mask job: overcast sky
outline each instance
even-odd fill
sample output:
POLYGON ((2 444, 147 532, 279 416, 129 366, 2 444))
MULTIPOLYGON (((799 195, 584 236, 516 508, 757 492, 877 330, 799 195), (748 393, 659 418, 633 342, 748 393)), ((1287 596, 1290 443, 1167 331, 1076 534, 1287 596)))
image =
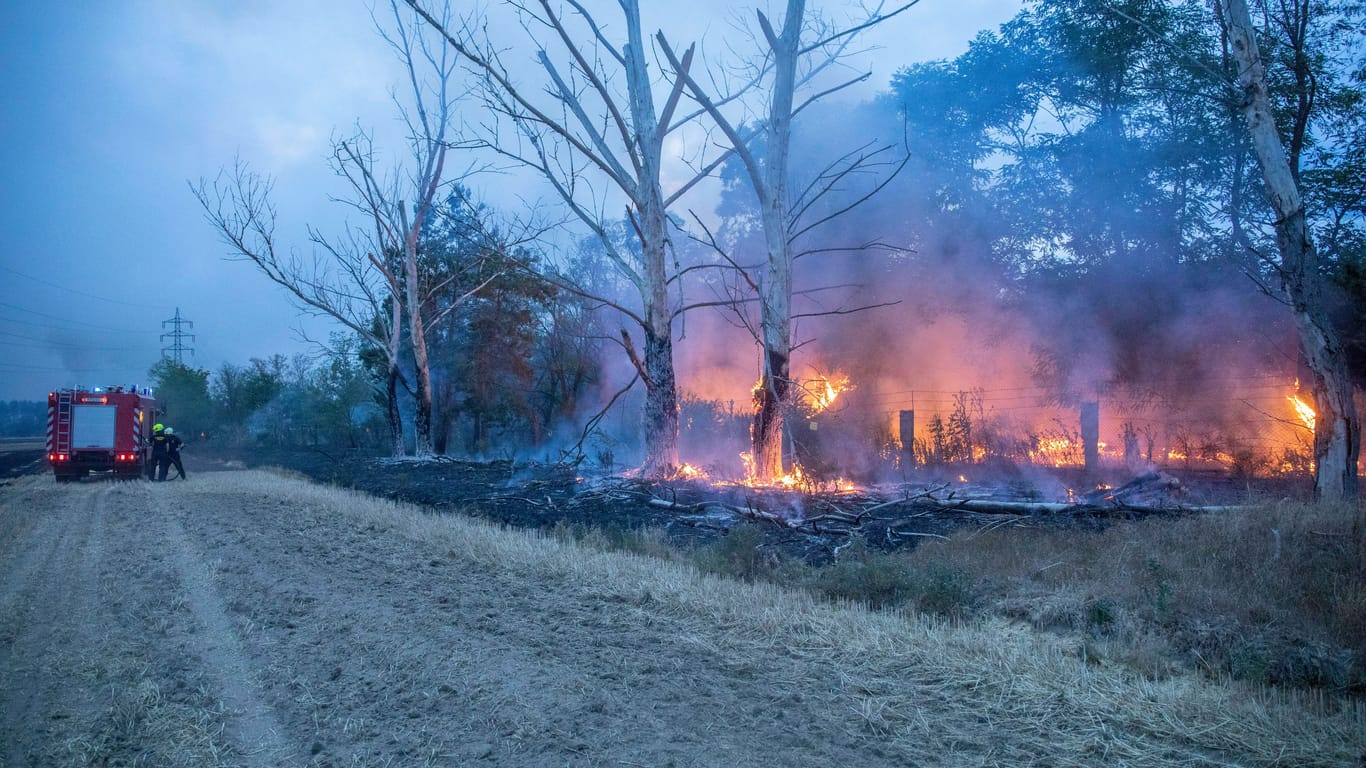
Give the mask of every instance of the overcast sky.
MULTIPOLYGON (((54 387, 146 384, 146 371, 171 343, 162 324, 177 312, 194 324, 185 362, 214 371, 223 363, 308 350, 298 330, 324 337, 330 325, 301 318, 281 290, 247 264, 226 259, 226 249, 207 225, 188 185, 241 158, 274 179, 281 245, 308 251, 303 224, 338 227, 343 212, 326 195, 339 191, 325 161, 334 131, 348 132, 356 123, 399 137, 388 89, 400 80, 395 57, 375 32, 366 0, 111 0, 107 2, 49 3, 0 0, 0 170, 0 400, 42 400, 54 387)), ((979 30, 994 28, 1021 9, 1021 0, 924 0, 871 39, 883 48, 870 60, 872 89, 882 89, 895 69, 907 63, 956 56, 979 30)), ((647 27, 689 25, 687 34, 712 36, 731 0, 692 0, 683 20, 668 18, 676 2, 642 0, 647 27)))

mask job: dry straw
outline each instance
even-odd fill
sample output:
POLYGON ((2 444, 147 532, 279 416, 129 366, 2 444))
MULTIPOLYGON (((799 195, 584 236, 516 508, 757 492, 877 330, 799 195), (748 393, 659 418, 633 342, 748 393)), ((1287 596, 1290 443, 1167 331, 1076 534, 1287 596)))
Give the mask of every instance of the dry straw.
POLYGON ((1361 706, 1332 706, 1187 674, 1151 681, 1116 667, 1088 665, 1070 643, 1021 625, 994 619, 952 623, 817 601, 810 594, 767 584, 742 583, 703 574, 685 563, 592 549, 544 535, 502 529, 465 517, 433 515, 421 509, 268 473, 252 472, 201 476, 195 495, 254 493, 286 502, 284 506, 374 529, 374 535, 406 540, 419 557, 431 552, 462 560, 492 581, 510 581, 527 590, 551 590, 583 605, 604 601, 630 604, 640 625, 662 622, 671 629, 659 642, 694 644, 719 654, 738 669, 790 665, 808 680, 837 680, 833 690, 812 691, 865 730, 869 739, 901 745, 905 754, 937 755, 936 763, 963 743, 981 742, 985 733, 1009 734, 999 753, 979 762, 1149 766, 1180 765, 1337 766, 1359 764, 1366 746, 1366 714, 1361 706))

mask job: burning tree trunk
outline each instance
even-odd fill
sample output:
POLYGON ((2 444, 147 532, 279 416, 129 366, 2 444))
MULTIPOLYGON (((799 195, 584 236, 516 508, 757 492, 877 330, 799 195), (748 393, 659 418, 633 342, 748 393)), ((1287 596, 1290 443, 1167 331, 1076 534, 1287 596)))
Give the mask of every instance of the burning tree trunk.
POLYGON ((754 415, 751 427, 751 446, 755 479, 762 481, 770 481, 783 475, 783 442, 785 425, 784 410, 789 405, 793 390, 789 376, 790 366, 787 358, 766 345, 763 351, 764 369, 759 382, 754 391, 754 415))
POLYGON ((793 390, 791 385, 792 243, 789 231, 789 205, 787 189, 796 70, 805 11, 805 0, 789 0, 781 34, 775 34, 765 16, 759 14, 760 24, 773 56, 774 75, 766 127, 768 152, 763 167, 762 218, 767 248, 767 261, 760 300, 763 368, 756 396, 756 408, 751 437, 756 476, 762 480, 770 480, 783 475, 782 447, 785 417, 793 390))
MULTIPOLYGON (((1316 411, 1314 448, 1316 497, 1327 501, 1356 497, 1361 425, 1355 411, 1352 386, 1340 337, 1330 320, 1325 303, 1325 283, 1297 181, 1298 151, 1289 159, 1278 133, 1267 91, 1266 73, 1254 35, 1254 29, 1246 0, 1217 0, 1217 6, 1238 71, 1238 83, 1244 96, 1242 106, 1254 152, 1260 164, 1268 196, 1276 214, 1275 232, 1280 261, 1271 261, 1292 307, 1303 354, 1313 374, 1313 391, 1316 411)), ((1298 111, 1292 135, 1300 141, 1312 98, 1312 78, 1304 76, 1298 92, 1303 108, 1298 111)), ((1297 8, 1307 21, 1308 7, 1297 8)))
MULTIPOLYGON (((762 10, 756 13, 766 52, 761 70, 772 77, 758 131, 740 130, 746 119, 732 119, 723 112, 723 103, 739 101, 735 94, 716 99, 691 76, 685 62, 676 57, 661 32, 657 37, 680 82, 687 85, 690 94, 726 136, 732 150, 742 162, 759 203, 766 248, 761 277, 745 279, 757 290, 760 316, 757 340, 761 347, 761 378, 755 390, 755 411, 751 431, 753 471, 759 481, 771 481, 783 475, 783 443, 786 416, 796 391, 791 378, 794 239, 812 227, 799 227, 789 191, 792 126, 795 115, 821 97, 864 79, 863 74, 807 98, 799 107, 794 100, 798 88, 843 56, 849 43, 857 33, 903 12, 915 3, 907 3, 886 14, 879 7, 860 23, 824 35, 804 46, 801 37, 809 21, 805 0, 786 0, 782 31, 776 31, 762 10), (799 63, 815 54, 817 59, 799 73, 799 63), (762 143, 762 158, 757 155, 755 143, 762 143)), ((866 167, 867 161, 883 149, 855 159, 836 171, 839 161, 818 174, 839 178, 866 167)), ((826 217, 831 220, 851 206, 826 217)))

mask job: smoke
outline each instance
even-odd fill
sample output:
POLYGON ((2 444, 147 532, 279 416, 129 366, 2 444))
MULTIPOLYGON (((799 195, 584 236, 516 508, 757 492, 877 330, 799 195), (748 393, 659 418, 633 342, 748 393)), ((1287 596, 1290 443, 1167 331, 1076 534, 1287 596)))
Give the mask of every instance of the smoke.
MULTIPOLYGON (((915 410, 918 441, 930 442, 927 429, 935 416, 947 422, 957 409, 973 416, 986 450, 1012 450, 1021 457, 1037 449, 1040 436, 1078 437, 1080 404, 1100 402, 1100 439, 1112 459, 1126 447, 1147 459, 1186 458, 1195 449, 1226 463, 1303 447, 1308 433, 1294 424, 1286 400, 1298 371, 1295 338, 1283 306, 1263 294, 1229 261, 1192 258, 1155 221, 1152 232, 1127 231, 1134 247, 1085 260, 1056 242, 1003 254, 1009 226, 990 207, 946 201, 944 172, 928 159, 915 157, 885 189, 799 243, 796 288, 794 334, 793 375, 799 380, 833 372, 849 376, 855 388, 808 433, 806 423, 793 424, 794 442, 819 443, 853 474, 887 463, 887 445, 907 438, 897 433, 898 411, 915 410)), ((723 311, 690 315, 677 355, 682 390, 747 411, 758 372, 758 348, 751 334, 723 311)), ((860 112, 804 121, 793 167, 811 171, 837 148, 863 145, 886 117, 870 104, 860 112)), ((817 218, 863 196, 889 169, 877 169, 807 216, 817 218)), ((763 241, 753 231, 731 232, 737 261, 761 261, 763 241)), ((722 204, 743 211, 744 197, 733 195, 722 204)))

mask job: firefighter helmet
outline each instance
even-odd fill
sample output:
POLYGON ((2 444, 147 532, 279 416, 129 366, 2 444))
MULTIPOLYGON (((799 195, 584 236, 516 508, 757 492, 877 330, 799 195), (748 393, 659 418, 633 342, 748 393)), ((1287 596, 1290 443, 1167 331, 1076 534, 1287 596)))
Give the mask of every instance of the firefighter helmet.
POLYGON ((156 423, 153 427, 153 432, 159 432, 163 431, 164 427, 162 423, 156 423))
POLYGON ((173 428, 169 427, 168 427, 164 430, 164 434, 169 435, 175 434, 173 428))

